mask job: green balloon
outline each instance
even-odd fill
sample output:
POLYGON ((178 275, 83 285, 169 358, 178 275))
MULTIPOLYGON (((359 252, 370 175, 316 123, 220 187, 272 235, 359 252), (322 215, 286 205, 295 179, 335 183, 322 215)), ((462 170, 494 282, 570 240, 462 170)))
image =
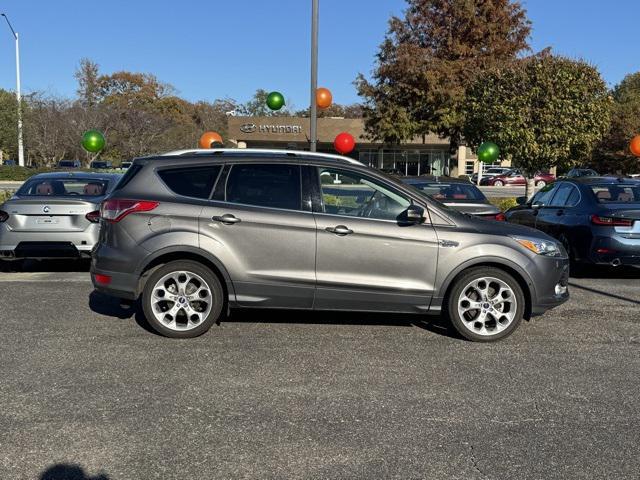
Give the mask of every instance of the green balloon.
POLYGON ((105 138, 103 134, 99 131, 95 130, 88 130, 83 134, 82 139, 82 145, 85 150, 92 153, 96 153, 100 151, 104 148, 105 144, 105 138))
POLYGON ((268 107, 272 110, 279 110, 285 105, 285 101, 284 96, 279 92, 275 91, 270 93, 267 97, 267 101, 266 102, 268 107))
POLYGON ((496 161, 499 157, 500 153, 499 147, 495 143, 491 142, 486 142, 481 144, 479 148, 477 153, 479 161, 485 163, 492 163, 496 161))

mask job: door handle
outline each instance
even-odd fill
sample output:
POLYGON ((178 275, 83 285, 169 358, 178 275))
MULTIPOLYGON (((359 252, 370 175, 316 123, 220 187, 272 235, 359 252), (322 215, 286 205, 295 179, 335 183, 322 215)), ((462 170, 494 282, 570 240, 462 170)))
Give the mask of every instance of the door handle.
POLYGON ((333 233, 339 236, 343 236, 354 233, 353 232, 353 230, 352 230, 347 227, 343 225, 339 225, 335 227, 327 227, 325 230, 331 233, 333 233))
POLYGON ((229 214, 225 214, 221 216, 213 216, 212 219, 214 221, 219 222, 226 225, 232 225, 241 222, 241 219, 234 216, 235 215, 229 214))

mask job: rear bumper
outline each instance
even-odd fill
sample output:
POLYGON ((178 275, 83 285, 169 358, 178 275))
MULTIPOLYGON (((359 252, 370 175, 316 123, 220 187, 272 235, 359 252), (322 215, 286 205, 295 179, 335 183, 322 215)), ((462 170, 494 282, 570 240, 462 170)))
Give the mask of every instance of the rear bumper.
POLYGON ((94 288, 98 291, 107 295, 119 298, 131 300, 136 300, 139 294, 138 290, 139 276, 132 274, 99 270, 91 267, 91 277, 94 288), (102 283, 96 280, 96 275, 110 278, 108 283, 102 283))
POLYGON ((77 232, 16 232, 8 229, 6 225, 0 224, 0 258, 35 258, 39 259, 52 258, 70 258, 89 257, 94 246, 98 240, 99 230, 99 224, 93 224, 83 231, 77 232))
POLYGON ((592 243, 589 258, 592 263, 600 265, 617 265, 640 266, 640 238, 625 238, 619 235, 615 235, 605 237, 601 236, 595 237, 592 243))

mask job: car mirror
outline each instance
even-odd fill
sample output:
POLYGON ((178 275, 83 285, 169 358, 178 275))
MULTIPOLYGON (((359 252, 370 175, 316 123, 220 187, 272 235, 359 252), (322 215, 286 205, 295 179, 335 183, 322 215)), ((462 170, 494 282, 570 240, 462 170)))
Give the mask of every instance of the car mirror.
POLYGON ((411 205, 404 211, 403 211, 399 217, 400 222, 404 223, 413 224, 423 223, 426 219, 424 209, 417 205, 411 205))
POLYGON ((515 199, 517 204, 518 205, 522 206, 527 204, 527 197, 525 196, 520 196, 515 199))

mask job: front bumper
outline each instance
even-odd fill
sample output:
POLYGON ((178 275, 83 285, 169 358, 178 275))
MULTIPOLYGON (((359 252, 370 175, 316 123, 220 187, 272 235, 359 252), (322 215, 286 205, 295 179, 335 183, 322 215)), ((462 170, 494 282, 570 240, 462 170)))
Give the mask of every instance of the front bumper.
POLYGON ((531 316, 541 315, 547 311, 564 303, 569 299, 569 258, 562 259, 541 257, 536 259, 536 267, 529 272, 531 276, 532 284, 532 291, 536 291, 532 297, 531 316))

